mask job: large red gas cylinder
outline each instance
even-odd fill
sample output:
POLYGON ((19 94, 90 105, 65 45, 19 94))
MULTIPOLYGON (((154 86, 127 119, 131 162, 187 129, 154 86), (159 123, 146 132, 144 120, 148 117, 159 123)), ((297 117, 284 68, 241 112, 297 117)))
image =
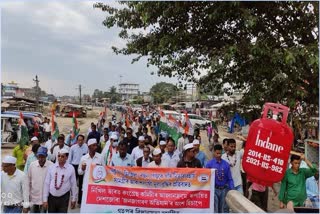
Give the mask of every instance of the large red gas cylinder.
POLYGON ((288 115, 289 109, 288 107, 278 104, 272 103, 265 103, 261 119, 256 120, 251 124, 248 135, 242 163, 244 171, 247 173, 248 180, 266 186, 270 186, 274 183, 281 181, 285 173, 293 140, 293 133, 291 128, 286 123, 288 115))

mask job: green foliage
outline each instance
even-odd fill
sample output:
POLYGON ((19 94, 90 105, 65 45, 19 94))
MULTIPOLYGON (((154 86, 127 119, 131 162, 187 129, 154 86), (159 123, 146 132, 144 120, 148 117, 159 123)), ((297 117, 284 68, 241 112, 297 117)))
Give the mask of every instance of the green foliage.
POLYGON ((143 104, 144 102, 144 101, 143 97, 139 96, 136 96, 132 99, 134 100, 130 103, 133 104, 143 104))
POLYGON ((93 94, 92 97, 93 99, 97 98, 99 99, 106 98, 110 98, 110 103, 115 103, 121 101, 121 97, 119 93, 117 93, 117 90, 115 86, 111 86, 113 87, 110 87, 109 92, 104 92, 98 89, 95 89, 93 94))
MULTIPOLYGON (((137 61, 142 57, 147 57, 148 64, 158 67, 158 75, 177 76, 181 79, 198 82, 204 90, 211 91, 220 90, 227 82, 233 90, 240 89, 245 92, 242 103, 247 105, 256 104, 260 105, 267 101, 292 103, 296 99, 304 99, 307 103, 317 105, 319 101, 319 88, 318 84, 319 76, 318 34, 319 2, 248 2, 194 1, 160 2, 154 1, 144 2, 131 1, 127 2, 119 2, 122 7, 115 8, 99 3, 93 6, 109 13, 103 23, 108 28, 116 26, 122 29, 119 36, 127 41, 126 47, 121 49, 113 47, 115 54, 135 55, 133 62, 137 61), (207 74, 200 79, 195 77, 201 72, 207 74)), ((156 93, 154 97, 157 102, 165 99, 156 93)), ((227 88, 225 92, 231 92, 227 88)))
POLYGON ((169 100, 172 96, 176 95, 178 88, 174 85, 170 83, 162 82, 156 84, 151 87, 150 92, 151 96, 153 97, 154 103, 158 104, 159 103, 163 103, 169 100))

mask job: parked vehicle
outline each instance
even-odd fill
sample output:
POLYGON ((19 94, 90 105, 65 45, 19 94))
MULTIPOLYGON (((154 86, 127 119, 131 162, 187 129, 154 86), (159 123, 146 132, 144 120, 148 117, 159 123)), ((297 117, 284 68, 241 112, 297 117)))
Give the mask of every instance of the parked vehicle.
POLYGON ((82 117, 86 117, 87 112, 86 108, 80 105, 72 104, 66 104, 61 110, 61 116, 66 117, 73 117, 73 112, 77 118, 82 117))
POLYGON ((1 114, 1 142, 2 144, 11 143, 15 143, 17 142, 18 134, 18 122, 20 117, 16 115, 12 114, 1 114), (6 126, 9 121, 11 123, 12 131, 9 130, 8 131, 6 126))
POLYGON ((172 115, 175 119, 180 120, 181 120, 181 114, 175 111, 167 110, 163 110, 163 112, 167 118, 169 115, 172 115))
POLYGON ((5 114, 10 114, 17 115, 19 116, 21 111, 21 114, 22 112, 24 118, 30 118, 34 117, 40 122, 42 122, 44 117, 43 118, 43 114, 39 112, 22 111, 16 110, 12 110, 14 111, 6 111, 2 113, 5 114))
MULTIPOLYGON (((193 127, 199 127, 203 129, 205 129, 208 123, 211 123, 211 121, 204 118, 198 115, 194 114, 188 114, 189 119, 193 127)), ((181 120, 184 121, 184 116, 185 118, 184 114, 181 114, 183 119, 181 120)))

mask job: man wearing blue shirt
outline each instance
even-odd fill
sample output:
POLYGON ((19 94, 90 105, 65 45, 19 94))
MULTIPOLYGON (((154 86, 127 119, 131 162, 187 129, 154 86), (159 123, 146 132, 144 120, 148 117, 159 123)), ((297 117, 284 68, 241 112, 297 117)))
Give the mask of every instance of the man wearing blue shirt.
POLYGON ((114 155, 112 156, 111 165, 112 166, 135 166, 134 160, 132 159, 131 155, 127 153, 127 144, 123 142, 120 142, 118 145, 118 152, 114 155))
POLYGON ((224 160, 223 161, 221 157, 222 155, 222 145, 218 144, 214 146, 214 158, 211 160, 206 164, 206 168, 212 168, 216 169, 215 174, 215 187, 214 208, 214 212, 217 213, 228 213, 229 209, 226 203, 225 198, 228 191, 234 189, 234 185, 231 173, 229 164, 224 160))
MULTIPOLYGON (((311 200, 313 208, 319 208, 319 173, 317 170, 317 173, 313 176, 307 179, 306 182, 306 189, 308 198, 311 200)), ((315 168, 317 168, 316 165, 315 168)))
POLYGON ((193 142, 194 149, 195 153, 195 157, 201 162, 202 167, 204 167, 206 163, 206 156, 204 152, 200 151, 200 141, 196 139, 193 142))

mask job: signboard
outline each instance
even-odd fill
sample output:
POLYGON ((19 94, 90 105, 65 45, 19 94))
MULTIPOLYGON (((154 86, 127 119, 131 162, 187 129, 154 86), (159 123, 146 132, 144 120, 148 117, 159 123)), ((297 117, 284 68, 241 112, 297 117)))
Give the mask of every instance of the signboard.
POLYGON ((101 166, 92 164, 88 176, 89 176, 87 184, 83 190, 84 192, 82 200, 81 213, 93 213, 97 212, 110 213, 167 213, 214 213, 214 169, 176 168, 151 168, 129 167, 123 167, 101 166))

